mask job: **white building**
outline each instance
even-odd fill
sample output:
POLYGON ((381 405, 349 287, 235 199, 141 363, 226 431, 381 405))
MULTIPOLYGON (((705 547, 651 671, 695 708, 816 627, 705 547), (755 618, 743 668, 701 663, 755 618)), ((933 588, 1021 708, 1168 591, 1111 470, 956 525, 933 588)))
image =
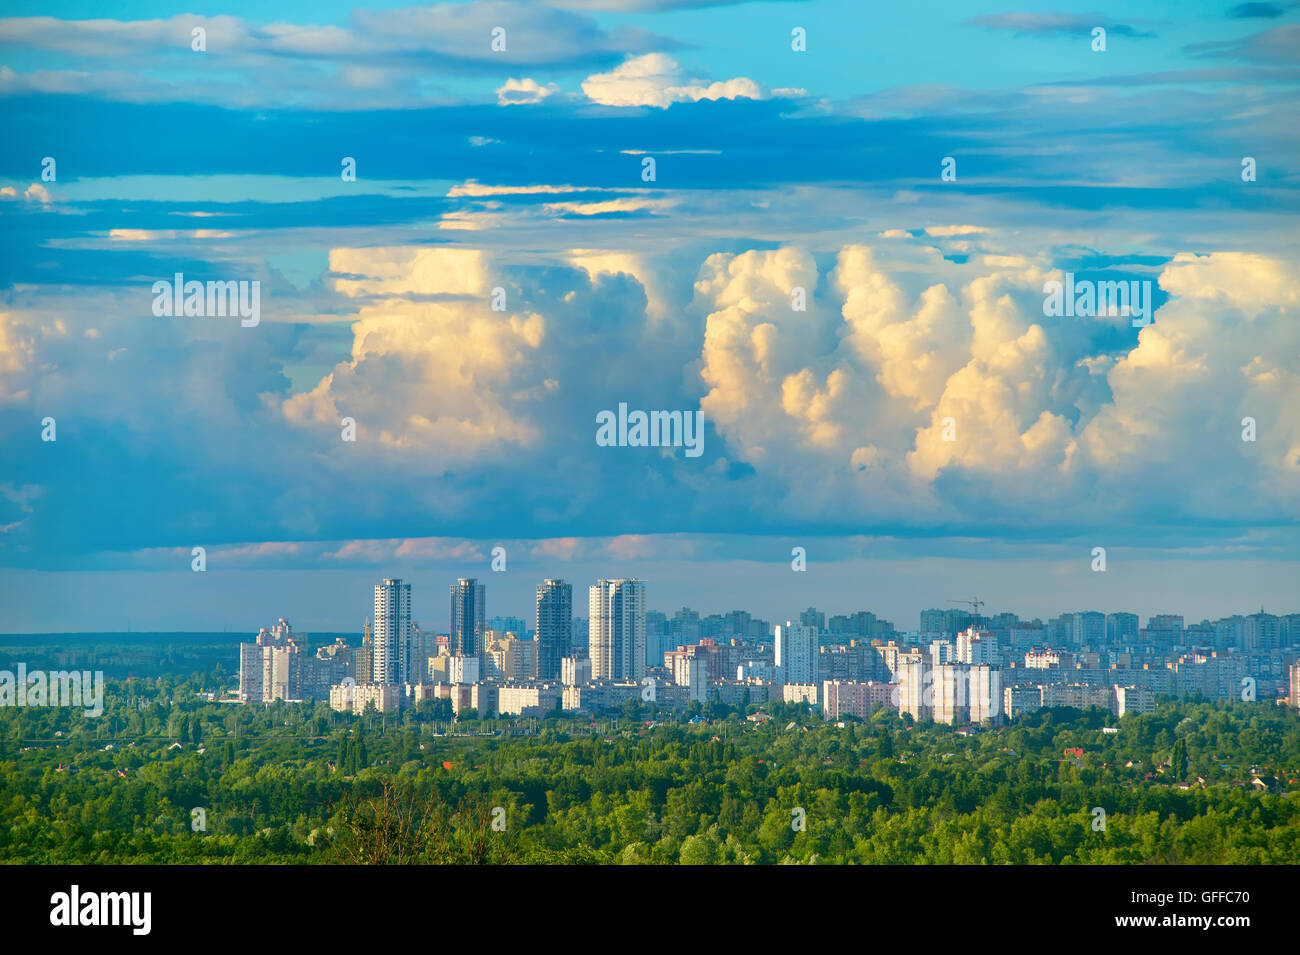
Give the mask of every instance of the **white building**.
POLYGON ((933 674, 927 658, 918 651, 899 653, 897 662, 899 681, 899 715, 910 714, 915 721, 932 714, 933 696, 932 686, 933 674))
POLYGON ((362 684, 346 683, 330 687, 330 705, 333 710, 345 712, 364 713, 372 704, 378 712, 397 712, 400 708, 402 700, 402 688, 394 684, 362 684))
POLYGON ((517 685, 507 684, 499 687, 497 693, 497 712, 503 715, 544 716, 551 714, 560 707, 562 696, 562 687, 550 684, 517 685))
POLYGON ((368 681, 378 684, 398 684, 416 681, 417 674, 411 671, 412 630, 411 625, 411 587, 398 579, 385 579, 382 584, 375 586, 372 646, 372 671, 368 681))
POLYGON ((815 684, 796 684, 788 683, 782 687, 783 701, 787 703, 796 702, 806 702, 815 706, 819 701, 819 687, 815 684))
POLYGON ((736 679, 743 682, 752 681, 758 681, 783 685, 786 681, 783 669, 765 661, 759 660, 747 660, 737 665, 736 679))
POLYGON ((1003 708, 1007 718, 1011 719, 1019 716, 1023 713, 1036 711, 1042 707, 1041 687, 1037 685, 1021 686, 1006 687, 1003 692, 1003 708))
POLYGON ((269 629, 261 628, 254 643, 240 643, 240 701, 247 702, 272 702, 278 700, 298 700, 302 698, 302 652, 291 627, 285 618, 279 618, 277 625, 269 629))
POLYGON ((634 579, 621 578, 612 580, 599 580, 589 591, 588 641, 593 680, 639 680, 645 670, 646 626, 646 594, 644 582, 634 579))
POLYGON ((1043 708, 1063 706, 1085 709, 1090 706, 1098 706, 1116 712, 1116 699, 1115 688, 1111 686, 1093 686, 1082 684, 1044 684, 1041 689, 1042 703, 1043 708))
POLYGON ((448 682, 454 684, 475 684, 480 682, 481 676, 481 662, 479 656, 451 655, 446 662, 448 682))
POLYGON ((991 632, 978 630, 973 627, 957 635, 956 662, 972 665, 985 664, 995 666, 1000 663, 998 642, 996 635, 991 632))
POLYGON ((984 664, 973 664, 969 670, 969 717, 971 723, 978 724, 986 722, 1001 723, 1003 699, 1000 668, 984 664))
POLYGON ((592 670, 591 661, 585 657, 564 656, 561 661, 561 681, 564 686, 582 685, 592 681, 592 670))
POLYGON ((954 662, 955 654, 953 644, 946 640, 933 640, 929 645, 930 667, 936 667, 954 662))
POLYGON ((866 720, 876 708, 889 706, 896 686, 892 684, 869 681, 857 682, 832 680, 822 682, 821 699, 823 717, 828 720, 838 720, 847 714, 866 720))
POLYGON ((935 667, 933 673, 933 719, 937 722, 953 725, 969 721, 969 707, 967 699, 967 682, 969 678, 969 667, 957 664, 949 664, 935 667))
POLYGON ((1114 690, 1116 699, 1117 715, 1122 717, 1128 713, 1150 713, 1156 711, 1156 694, 1148 688, 1132 686, 1116 686, 1114 690))
POLYGON ((677 685, 688 687, 689 700, 703 702, 707 699, 707 662, 704 658, 691 656, 684 654, 672 654, 673 680, 677 685))
POLYGON ((818 680, 818 632, 816 627, 792 623, 788 620, 784 626, 778 625, 775 629, 775 665, 782 668, 786 681, 792 684, 815 684, 818 680))
POLYGON ((487 649, 484 659, 486 668, 485 677, 508 682, 519 682, 531 680, 537 676, 538 645, 536 640, 521 640, 514 631, 503 634, 490 630, 484 632, 487 649))

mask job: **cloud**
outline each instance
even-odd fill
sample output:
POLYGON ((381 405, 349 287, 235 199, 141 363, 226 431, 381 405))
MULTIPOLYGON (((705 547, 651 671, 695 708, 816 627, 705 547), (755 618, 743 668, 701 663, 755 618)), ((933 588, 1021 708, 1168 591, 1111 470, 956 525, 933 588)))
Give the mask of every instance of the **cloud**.
POLYGON ((498 105, 537 104, 560 91, 556 83, 549 83, 544 86, 529 78, 519 79, 509 78, 505 84, 496 90, 498 105))
MULTIPOLYGON (((1114 539, 1138 537, 1173 521, 1191 546, 1209 545, 1223 522, 1293 521, 1300 517, 1300 436, 1292 409, 1300 399, 1300 378, 1284 358, 1297 352, 1300 292, 1291 260, 1240 251, 1174 255, 1156 276, 1166 302, 1140 334, 1119 319, 1046 319, 1042 283, 1061 274, 1033 238, 1013 238, 1003 254, 959 264, 912 243, 844 244, 829 256, 792 245, 694 256, 626 246, 570 250, 558 260, 523 265, 488 249, 415 245, 333 248, 322 282, 335 292, 331 348, 312 346, 306 328, 265 323, 254 332, 213 322, 152 319, 147 287, 57 296, 24 291, 0 319, 0 437, 17 450, 4 481, 43 493, 0 512, 0 562, 30 563, 68 552, 285 541, 508 537, 583 538, 631 535, 619 553, 639 554, 637 538, 690 530, 702 533, 842 532, 845 527, 887 529, 904 537, 954 531, 996 539, 1097 530, 1114 539), (701 408, 707 427, 704 458, 597 448, 594 413, 622 401, 639 408, 701 408), (92 488, 74 480, 58 454, 115 463, 92 488), (29 454, 32 425, 49 409, 59 417, 59 442, 29 454), (96 521, 56 522, 56 517, 96 506, 96 521), (1241 418, 1258 421, 1260 441, 1240 441, 1241 418), (356 420, 357 443, 339 440, 342 417, 356 420), (493 311, 490 292, 505 289, 507 311, 493 311), (161 499, 177 502, 164 516, 150 517, 161 499), (806 290, 806 311, 792 307, 797 288, 806 290), (295 475, 267 489, 267 473, 295 475)), ((340 545, 335 564, 364 556, 340 545)))
POLYGON ((38 183, 30 184, 21 194, 15 187, 6 187, 0 188, 0 200, 24 200, 30 202, 36 202, 44 206, 49 206, 55 201, 45 186, 38 183))
POLYGON ((1186 45, 1183 50, 1190 55, 1201 58, 1228 58, 1282 66, 1294 66, 1296 62, 1296 51, 1300 44, 1300 22, 1276 25, 1264 31, 1240 38, 1204 42, 1186 45))
POLYGON ((212 230, 162 230, 128 229, 111 229, 108 236, 111 241, 149 242, 174 241, 184 239, 225 239, 234 237, 236 233, 228 231, 212 230))
MULTIPOLYGON (((183 15, 151 20, 63 20, 50 17, 0 17, 0 45, 44 54, 44 67, 27 73, 0 66, 0 93, 78 94, 140 102, 189 101, 251 106, 311 103, 326 109, 374 109, 378 97, 384 106, 403 108, 451 100, 453 95, 429 82, 428 74, 499 76, 502 67, 585 69, 615 63, 629 54, 676 48, 674 40, 628 24, 605 29, 590 15, 512 0, 482 0, 472 3, 442 3, 401 9, 353 11, 346 26, 255 22, 238 17, 183 15), (192 30, 206 30, 206 51, 192 50, 192 30), (504 48, 493 46, 493 29, 504 29, 504 48)), ((507 81, 503 96, 515 95, 507 81)))
POLYGON ((611 12, 659 12, 735 5, 752 1, 750 0, 562 0, 555 5, 573 9, 595 10, 611 12))
POLYGON ((330 271, 337 277, 334 282, 336 290, 350 297, 361 295, 435 295, 439 294, 487 297, 487 260, 484 251, 470 249, 402 247, 369 249, 343 248, 331 250, 329 258, 330 271))
POLYGON ((987 228, 969 225, 951 225, 949 226, 942 226, 928 227, 924 230, 926 235, 934 237, 947 237, 979 234, 989 232, 987 228))
POLYGON ((614 199, 591 202, 557 202, 545 204, 544 209, 553 214, 586 216, 605 215, 614 213, 653 212, 663 212, 677 205, 678 199, 659 199, 623 197, 614 199))
POLYGON ((1014 12, 997 14, 984 14, 965 21, 971 25, 1012 32, 1017 35, 1030 36, 1065 35, 1088 36, 1095 27, 1103 27, 1111 34, 1141 38, 1149 38, 1157 36, 1154 32, 1142 31, 1131 25, 1118 22, 1100 13, 1071 14, 1014 12))
MULTIPOLYGON (((716 82, 700 79, 689 79, 677 60, 663 53, 651 53, 629 59, 611 72, 591 75, 582 82, 583 93, 594 102, 611 106, 651 106, 665 108, 675 103, 725 99, 767 99, 774 94, 753 80, 742 77, 716 82)), ((803 91, 785 91, 792 94, 803 91)))
POLYGON ((1300 303, 1300 284, 1283 262, 1259 254, 1241 253, 1218 253, 1206 255, 1178 253, 1160 277, 1160 287, 1181 299, 1202 299, 1239 308, 1249 315, 1255 315, 1268 309, 1293 307, 1300 303))
POLYGON ((1238 19, 1245 19, 1258 18, 1273 19, 1283 15, 1285 10, 1295 6, 1295 3, 1282 4, 1267 2, 1244 2, 1232 7, 1228 12, 1229 18, 1238 19))
POLYGON ((1115 398, 1081 429, 1081 449, 1119 486, 1160 488, 1150 501, 1160 512, 1233 521, 1251 513, 1268 521, 1294 517, 1300 498, 1300 423, 1293 411, 1300 400, 1300 373, 1281 356, 1296 354, 1300 341, 1296 320, 1300 288, 1286 264, 1257 255, 1216 253, 1205 256, 1181 254, 1162 271, 1158 283, 1174 295, 1142 332, 1137 347, 1124 356, 1107 375, 1115 398), (1165 474, 1161 464, 1194 448, 1214 465, 1197 468, 1194 478, 1165 474), (1241 440, 1242 418, 1253 417, 1263 433, 1256 443, 1241 440))

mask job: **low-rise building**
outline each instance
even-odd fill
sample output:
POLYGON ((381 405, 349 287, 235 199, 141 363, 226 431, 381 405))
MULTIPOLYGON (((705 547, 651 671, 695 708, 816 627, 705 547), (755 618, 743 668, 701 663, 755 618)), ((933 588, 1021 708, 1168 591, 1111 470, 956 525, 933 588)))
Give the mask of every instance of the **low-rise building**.
POLYGON ((506 684, 498 687, 497 694, 498 703, 496 711, 501 715, 544 716, 554 713, 561 706, 562 696, 562 686, 551 684, 531 683, 529 684, 506 684))
POLYGON ((373 706, 376 711, 383 713, 399 711, 402 703, 402 688, 396 684, 367 684, 345 683, 330 687, 330 705, 333 710, 343 712, 363 713, 373 706))
POLYGON ((1114 689, 1116 700, 1116 714, 1121 717, 1129 713, 1150 713, 1156 711, 1156 695, 1148 688, 1132 686, 1118 686, 1114 689))
POLYGON ((787 703, 796 702, 806 702, 812 705, 817 705, 819 701, 819 687, 815 684, 784 684, 783 689, 783 701, 787 703))
POLYGON ((826 720, 838 720, 847 715, 867 719, 874 710, 891 705, 897 686, 892 684, 872 681, 863 682, 827 680, 822 682, 821 693, 822 714, 826 720))

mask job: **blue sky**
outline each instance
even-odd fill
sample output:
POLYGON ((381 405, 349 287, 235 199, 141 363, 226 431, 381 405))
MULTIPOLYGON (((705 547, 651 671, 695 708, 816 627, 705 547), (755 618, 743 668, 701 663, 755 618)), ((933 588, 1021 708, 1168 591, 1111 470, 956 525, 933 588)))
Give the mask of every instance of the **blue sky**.
POLYGON ((282 614, 316 630, 358 626, 374 579, 396 573, 417 581, 417 618, 444 625, 446 583, 464 573, 488 577, 490 613, 526 615, 539 578, 647 577, 652 607, 746 608, 779 620, 814 602, 834 612, 868 608, 913 627, 916 609, 978 590, 990 606, 1034 616, 1088 607, 1211 616, 1256 609, 1295 610, 1300 506, 1300 232, 1296 231, 1300 6, 1287 3, 1143 4, 1141 10, 1050 5, 594 2, 563 4, 226 4, 200 17, 158 4, 8 3, 0 29, 0 483, 0 630, 251 628, 282 614), (700 409, 705 453, 595 445, 595 415, 622 402, 640 409, 700 409), (151 286, 179 272, 188 279, 261 282, 261 322, 153 315, 151 286), (1075 279, 1151 282, 1155 322, 1045 316, 1044 282, 1075 279), (504 575, 487 567, 496 544, 512 555, 504 575), (809 571, 790 571, 792 546, 809 549, 809 571), (207 547, 208 571, 190 572, 191 547, 207 547), (1108 548, 1108 573, 1090 571, 1095 546, 1108 548), (340 440, 342 417, 357 420, 357 442, 340 440), (44 417, 57 419, 57 441, 40 440, 44 417), (343 156, 356 159, 356 181, 339 176, 343 156), (491 50, 492 27, 506 29, 506 50, 491 50), (190 49, 193 28, 206 30, 206 51, 190 49), (793 28, 806 30, 807 50, 791 50, 793 28))

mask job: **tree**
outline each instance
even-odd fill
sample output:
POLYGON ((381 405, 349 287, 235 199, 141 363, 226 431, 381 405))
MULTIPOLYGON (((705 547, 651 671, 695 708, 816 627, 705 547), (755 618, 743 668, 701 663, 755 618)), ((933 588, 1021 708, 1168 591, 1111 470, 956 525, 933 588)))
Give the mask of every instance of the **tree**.
POLYGON ((518 852, 512 835, 492 829, 492 807, 478 794, 467 795, 454 809, 442 802, 437 792, 420 793, 410 786, 398 786, 385 782, 378 796, 346 802, 339 814, 340 834, 333 846, 336 859, 346 864, 395 865, 410 864, 499 865, 514 861, 518 852))
POLYGON ((888 727, 882 727, 878 736, 876 752, 877 757, 883 759, 892 759, 894 755, 893 737, 891 732, 888 727))
POLYGON ((1188 755, 1186 742, 1184 738, 1180 737, 1174 743, 1171 754, 1171 766, 1174 779, 1181 782, 1185 779, 1187 773, 1188 755))

